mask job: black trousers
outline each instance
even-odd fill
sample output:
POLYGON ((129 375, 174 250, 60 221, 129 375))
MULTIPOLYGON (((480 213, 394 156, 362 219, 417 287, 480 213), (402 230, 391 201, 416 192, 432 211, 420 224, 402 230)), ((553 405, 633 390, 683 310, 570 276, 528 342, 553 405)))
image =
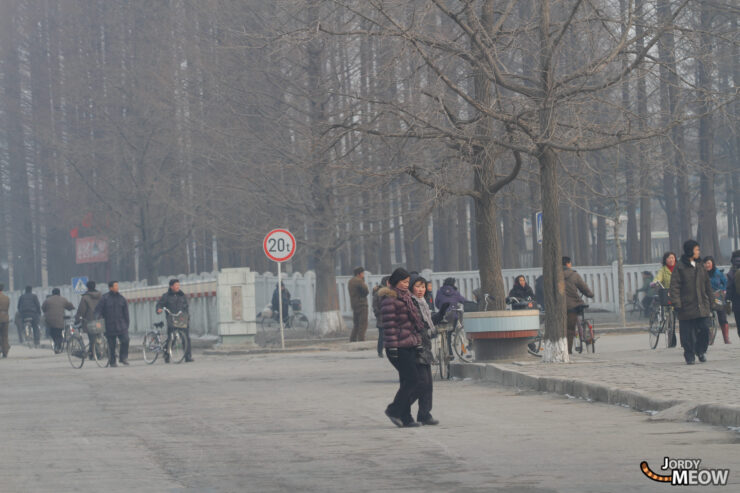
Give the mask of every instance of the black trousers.
POLYGON ((708 347, 710 319, 708 316, 704 318, 700 318, 688 320, 679 320, 679 327, 681 344, 684 350, 684 357, 687 362, 694 361, 695 356, 706 353, 708 347))
POLYGON ((106 334, 106 338, 108 343, 109 355, 109 361, 114 364, 116 361, 115 351, 116 351, 117 340, 120 341, 119 361, 124 361, 128 360, 128 352, 130 339, 128 333, 125 333, 117 335, 110 335, 106 334))
POLYGON ((63 340, 63 329, 57 328, 50 328, 49 329, 51 337, 52 338, 55 352, 57 352, 60 350, 63 340))
POLYGON ((413 421, 410 410, 411 405, 418 396, 419 382, 419 366, 416 362, 416 348, 398 348, 396 357, 386 349, 386 354, 389 360, 399 374, 400 386, 396 394, 392 403, 388 405, 386 412, 392 416, 400 419, 406 424, 413 421))
POLYGON ((733 311, 737 328, 738 336, 740 336, 740 303, 736 304, 733 304, 733 311))
POLYGON ((382 356, 383 352, 383 331, 382 327, 377 327, 378 331, 378 335, 377 350, 379 356, 382 356))
POLYGON ((425 364, 418 364, 419 383, 418 392, 418 406, 417 421, 422 422, 430 418, 432 406, 433 380, 431 365, 425 364))
POLYGON ((185 359, 187 360, 191 359, 191 341, 189 333, 189 327, 185 328, 168 327, 168 338, 167 342, 169 343, 172 332, 176 330, 180 330, 184 332, 186 338, 185 359))

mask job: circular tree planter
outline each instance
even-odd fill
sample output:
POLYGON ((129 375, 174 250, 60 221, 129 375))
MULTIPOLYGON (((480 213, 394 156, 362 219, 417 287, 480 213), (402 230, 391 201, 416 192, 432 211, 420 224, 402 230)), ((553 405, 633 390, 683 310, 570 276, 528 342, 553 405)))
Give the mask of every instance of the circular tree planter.
POLYGON ((512 359, 527 356, 527 343, 529 339, 536 336, 540 327, 539 310, 505 310, 503 311, 493 311, 465 313, 464 323, 466 335, 474 341, 474 353, 476 361, 486 361, 502 359, 512 359))

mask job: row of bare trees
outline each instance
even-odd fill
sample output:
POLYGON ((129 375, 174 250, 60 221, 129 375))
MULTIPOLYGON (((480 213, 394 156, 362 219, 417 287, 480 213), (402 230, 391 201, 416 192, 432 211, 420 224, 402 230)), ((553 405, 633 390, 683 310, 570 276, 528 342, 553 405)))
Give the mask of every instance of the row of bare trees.
POLYGON ((1 174, 0 279, 16 285, 62 283, 74 274, 131 279, 233 266, 271 268, 261 251, 262 236, 272 227, 287 226, 298 236, 299 252, 289 269, 317 271, 317 310, 329 325, 338 324, 335 276, 361 264, 373 272, 388 272, 396 265, 439 270, 480 269, 483 289, 503 301, 502 267, 544 266, 551 359, 563 359, 561 254, 568 253, 581 264, 652 262, 664 247, 677 248, 683 239, 697 235, 706 251, 722 257, 721 238, 735 248, 740 235, 740 178, 738 9, 732 1, 666 0, 239 0, 158 0, 146 3, 115 0, 5 0, 0 5, 0 166, 1 174), (75 265, 72 231, 109 238, 111 255, 108 265, 75 265), (544 242, 538 246, 533 226, 536 211, 543 211, 544 242), (656 241, 657 231, 668 232, 663 243, 656 241))

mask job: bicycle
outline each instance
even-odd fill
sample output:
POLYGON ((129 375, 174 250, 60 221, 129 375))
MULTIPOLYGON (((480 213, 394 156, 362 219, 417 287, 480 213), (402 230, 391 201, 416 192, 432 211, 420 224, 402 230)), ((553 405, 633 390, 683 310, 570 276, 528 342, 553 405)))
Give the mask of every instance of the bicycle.
POLYGON ((54 340, 52 338, 52 349, 55 354, 59 354, 66 351, 68 347, 68 343, 72 333, 74 332, 74 326, 73 317, 69 315, 64 315, 64 327, 62 331, 62 340, 58 349, 54 340))
POLYGON ((582 353, 585 345, 586 352, 595 353, 595 342, 596 338, 594 334, 593 325, 593 321, 585 319, 585 310, 590 306, 584 304, 578 306, 574 309, 578 316, 576 324, 576 342, 575 349, 578 353, 582 353))
POLYGON ((628 303, 626 307, 627 310, 631 316, 637 314, 638 317, 642 317, 644 309, 640 299, 638 293, 634 293, 631 299, 628 303))
POLYGON ((185 332, 181 329, 187 327, 188 321, 188 314, 181 312, 173 313, 165 307, 162 309, 171 317, 172 321, 173 329, 163 341, 162 330, 164 327, 164 322, 160 322, 154 323, 155 330, 151 330, 145 334, 142 344, 143 359, 148 364, 153 364, 157 359, 160 354, 165 354, 165 359, 175 363, 181 363, 185 357, 187 345, 187 340, 185 332))
POLYGON ((661 334, 665 334, 665 342, 666 348, 675 346, 675 315, 670 302, 668 291, 659 283, 657 283, 659 290, 652 302, 649 317, 649 343, 650 349, 656 349, 661 334))
POLYGON ((25 341, 28 348, 37 347, 34 341, 33 318, 24 318, 23 321, 24 325, 23 328, 23 332, 25 341))
POLYGON ((85 359, 94 359, 98 367, 107 367, 109 363, 108 346, 106 338, 102 334, 102 330, 96 333, 93 326, 94 322, 88 325, 88 333, 93 335, 92 342, 86 346, 82 335, 80 335, 82 324, 76 324, 71 326, 69 330, 68 340, 66 350, 69 361, 73 368, 79 369, 84 365, 85 359))
MULTIPOLYGON (((296 339, 302 336, 316 335, 312 330, 310 332, 311 324, 308 318, 302 311, 301 299, 291 299, 289 305, 283 309, 290 311, 284 325, 286 339, 296 339)), ((269 347, 281 345, 279 314, 277 310, 273 310, 271 316, 262 316, 259 333, 256 336, 256 342, 261 346, 269 347)))
POLYGON ((450 362, 453 358, 450 353, 450 348, 448 344, 448 332, 452 329, 446 325, 440 325, 437 329, 437 333, 432 339, 432 353, 435 359, 433 364, 438 367, 438 373, 441 380, 449 379, 450 375, 450 362))

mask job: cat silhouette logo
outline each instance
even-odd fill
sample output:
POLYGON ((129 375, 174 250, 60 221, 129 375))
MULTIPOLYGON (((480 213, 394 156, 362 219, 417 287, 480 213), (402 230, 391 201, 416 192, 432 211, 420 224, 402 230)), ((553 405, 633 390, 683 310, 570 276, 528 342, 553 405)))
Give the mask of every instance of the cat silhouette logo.
POLYGON ((664 461, 660 469, 667 472, 663 474, 657 474, 651 469, 646 461, 641 462, 640 467, 643 474, 654 481, 673 485, 686 486, 704 486, 715 485, 726 486, 729 476, 730 469, 700 469, 701 459, 673 459, 669 457, 664 457, 664 461))

